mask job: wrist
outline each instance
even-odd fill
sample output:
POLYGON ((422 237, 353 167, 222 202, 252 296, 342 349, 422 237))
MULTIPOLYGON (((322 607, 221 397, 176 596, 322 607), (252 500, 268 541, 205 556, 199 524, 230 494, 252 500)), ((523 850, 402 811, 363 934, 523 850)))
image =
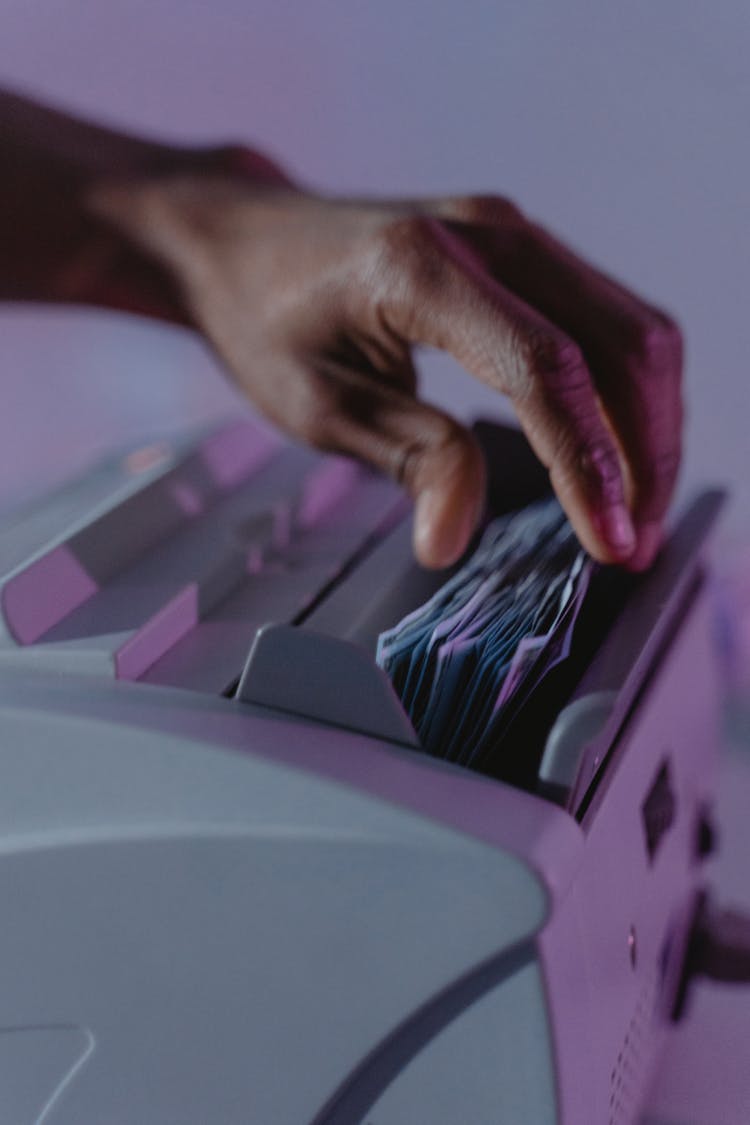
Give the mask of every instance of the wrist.
POLYGON ((200 247, 206 210, 216 209, 217 186, 228 198, 239 189, 244 192, 294 188, 290 179, 268 157, 242 146, 230 145, 213 148, 189 149, 149 146, 125 167, 97 169, 84 184, 80 201, 89 226, 89 237, 85 239, 71 276, 76 294, 66 298, 139 313, 187 325, 193 325, 188 279, 200 270, 200 247))
POLYGON ((178 323, 186 323, 179 287, 167 260, 157 252, 157 247, 149 236, 149 216, 155 198, 168 196, 170 186, 177 177, 199 177, 206 157, 199 151, 182 150, 159 145, 148 145, 127 150, 108 161, 98 161, 79 182, 76 202, 81 217, 82 237, 60 283, 58 299, 136 313, 178 323))

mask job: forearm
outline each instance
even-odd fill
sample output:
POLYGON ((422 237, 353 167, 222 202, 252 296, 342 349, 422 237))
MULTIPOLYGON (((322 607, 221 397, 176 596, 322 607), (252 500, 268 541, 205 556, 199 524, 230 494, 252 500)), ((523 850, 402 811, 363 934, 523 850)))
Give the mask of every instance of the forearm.
POLYGON ((0 89, 0 300, 89 304, 128 310, 182 322, 189 320, 174 273, 143 246, 132 222, 112 221, 102 204, 102 193, 117 188, 120 213, 132 188, 134 200, 143 194, 144 185, 167 185, 179 177, 200 178, 241 158, 248 177, 278 177, 278 170, 260 156, 230 147, 188 148, 146 140, 95 125, 0 89))
MULTIPOLYGON (((5 91, 0 94, 0 300, 114 303, 106 282, 118 260, 129 258, 126 248, 93 214, 89 204, 90 193, 102 176, 130 176, 165 162, 170 150, 88 124, 5 91)), ((137 264, 130 260, 130 271, 137 264)))

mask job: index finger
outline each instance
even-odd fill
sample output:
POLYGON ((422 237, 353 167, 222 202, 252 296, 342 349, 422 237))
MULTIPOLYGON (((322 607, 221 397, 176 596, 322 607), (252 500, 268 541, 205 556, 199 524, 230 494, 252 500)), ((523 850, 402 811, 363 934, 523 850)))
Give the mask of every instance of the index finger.
POLYGON ((495 277, 575 339, 586 357, 595 385, 627 459, 633 486, 632 507, 640 545, 630 563, 637 568, 650 562, 659 540, 661 524, 673 491, 681 458, 682 400, 681 390, 682 348, 681 334, 674 321, 580 257, 539 225, 529 221, 507 202, 489 197, 441 201, 434 205, 435 212, 452 222, 454 230, 471 246, 495 277))
POLYGON ((635 537, 626 503, 619 451, 600 408, 598 396, 580 349, 564 333, 487 274, 468 248, 437 221, 412 218, 388 225, 378 268, 370 273, 370 288, 378 323, 412 343, 428 344, 447 350, 473 374, 510 397, 532 447, 549 470, 552 483, 585 548, 595 557, 606 562, 626 561, 635 549, 635 537))

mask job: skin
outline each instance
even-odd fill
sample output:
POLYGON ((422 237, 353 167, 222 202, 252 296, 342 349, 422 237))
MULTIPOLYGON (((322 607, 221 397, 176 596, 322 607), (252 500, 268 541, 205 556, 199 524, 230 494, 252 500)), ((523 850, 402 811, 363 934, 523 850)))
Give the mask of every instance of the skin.
POLYGON ((400 201, 336 199, 301 188, 266 157, 241 146, 186 150, 123 136, 5 94, 0 96, 0 298, 93 304, 143 313, 190 327, 205 336, 230 375, 258 408, 282 429, 312 445, 362 458, 404 484, 416 502, 414 551, 425 566, 447 566, 462 554, 482 512, 485 467, 474 438, 457 420, 419 399, 412 349, 422 344, 447 350, 474 376, 508 397, 584 547, 597 559, 643 570, 654 559, 680 462, 682 341, 674 321, 588 264, 508 201, 496 196, 400 201))

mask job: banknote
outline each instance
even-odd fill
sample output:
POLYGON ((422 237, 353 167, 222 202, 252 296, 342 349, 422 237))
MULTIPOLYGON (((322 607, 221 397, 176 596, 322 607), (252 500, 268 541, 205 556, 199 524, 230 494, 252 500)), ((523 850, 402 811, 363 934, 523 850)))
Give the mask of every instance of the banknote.
POLYGON ((582 550, 557 501, 549 499, 490 522, 475 553, 431 598, 379 637, 376 660, 390 677, 426 751, 446 760, 478 768, 501 749, 503 734, 521 704, 526 702, 535 688, 568 654, 575 624, 591 578, 593 564, 582 550))

